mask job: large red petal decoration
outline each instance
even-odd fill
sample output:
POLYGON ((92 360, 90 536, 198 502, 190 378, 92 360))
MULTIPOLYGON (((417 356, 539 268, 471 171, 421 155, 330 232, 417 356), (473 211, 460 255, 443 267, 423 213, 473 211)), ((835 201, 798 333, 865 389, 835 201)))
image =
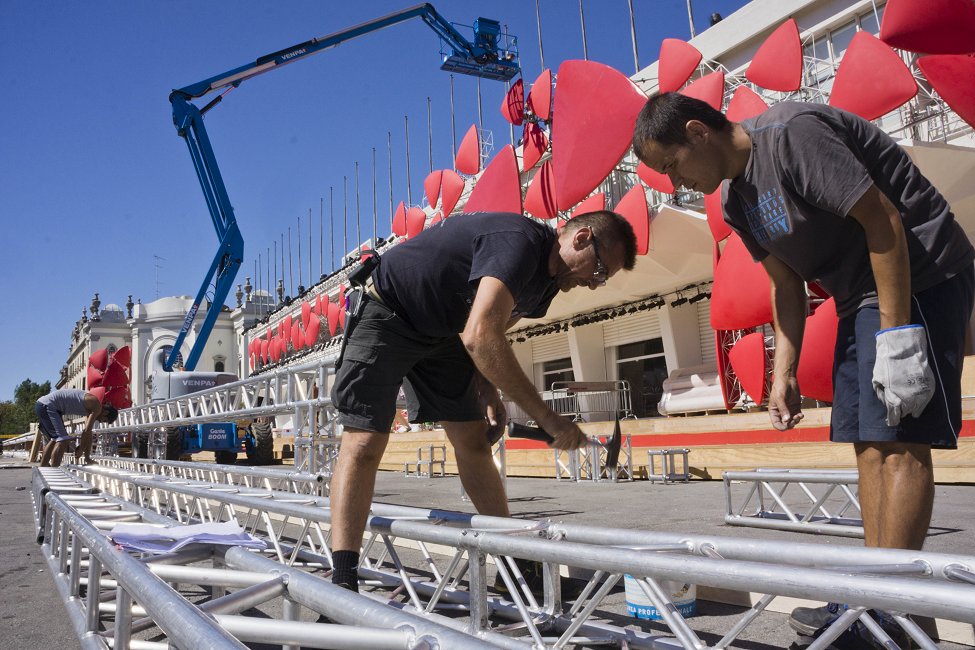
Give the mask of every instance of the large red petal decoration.
MULTIPOLYGON (((267 340, 261 339, 261 350, 260 355, 263 363, 268 363, 269 357, 269 349, 271 342, 267 340)), ((270 341, 276 340, 275 338, 270 341)))
POLYGON ((334 337, 338 330, 340 308, 337 304, 329 301, 327 305, 327 322, 330 336, 334 337))
POLYGON ((92 353, 89 358, 89 366, 96 368, 100 371, 104 371, 107 367, 108 363, 108 348, 103 348, 92 353))
POLYGON ((558 212, 556 205, 556 190, 554 178, 551 167, 551 159, 543 164, 532 180, 526 193, 524 204, 526 212, 539 219, 550 219, 556 217, 558 212))
POLYGON ((338 324, 344 333, 346 324, 347 312, 345 307, 340 307, 338 314, 338 324))
POLYGON ((130 376, 128 367, 112 362, 109 365, 104 374, 101 385, 107 388, 112 388, 118 386, 127 386, 130 381, 130 376))
POLYGON ((520 178, 514 147, 506 145, 494 158, 477 181, 464 208, 465 213, 484 211, 508 212, 522 214, 522 202, 520 178))
POLYGON ((307 328, 310 317, 312 310, 311 305, 307 300, 303 300, 301 304, 301 322, 303 328, 307 328))
POLYGON ((601 192, 598 192, 585 199, 576 206, 572 212, 572 217, 590 212, 605 210, 605 193, 601 192))
POLYGON ((131 347, 127 345, 117 349, 115 353, 112 356, 112 361, 127 367, 131 366, 131 347))
POLYGON ((684 41, 672 38, 667 38, 661 43, 658 66, 658 86, 661 93, 678 90, 691 76, 702 59, 702 54, 695 47, 684 41))
POLYGON ((715 268, 714 281, 711 302, 711 324, 714 329, 726 330, 743 329, 772 322, 772 311, 768 276, 761 264, 753 261, 740 237, 733 233, 730 237, 715 268))
POLYGON ((441 184, 441 180, 443 172, 442 170, 434 170, 424 179, 424 191, 431 208, 436 208, 437 202, 439 198, 441 184))
POLYGON ((430 220, 426 225, 426 229, 429 229, 443 221, 444 218, 442 214, 438 211, 430 220))
POLYGON ((290 335, 290 341, 293 349, 300 350, 304 345, 304 336, 299 323, 294 321, 290 335))
POLYGON ((832 372, 835 345, 837 336, 838 319, 834 299, 829 299, 818 307, 813 315, 807 318, 797 372, 797 379, 803 395, 820 401, 833 402, 832 372))
POLYGON ((941 97, 958 115, 970 125, 975 126, 975 57, 959 55, 934 55, 920 58, 918 63, 926 78, 941 97))
POLYGON ((768 109, 767 103, 756 93, 746 86, 740 86, 734 93, 729 103, 726 113, 726 117, 733 122, 739 122, 758 115, 768 109))
POLYGON ((732 229, 724 220, 721 198, 721 186, 713 192, 704 196, 704 203, 708 224, 715 242, 720 242, 732 234, 732 229))
POLYGON ((397 207, 392 223, 392 230, 393 234, 399 237, 405 236, 407 232, 406 225, 406 211, 404 203, 401 201, 397 207))
POLYGON ((422 231, 426 220, 426 215, 422 209, 415 206, 409 208, 406 216, 407 234, 407 238, 411 239, 422 231))
POLYGON ((552 92, 552 75, 550 69, 545 69, 534 82, 530 91, 528 101, 528 105, 535 116, 542 120, 547 121, 551 120, 552 92))
POLYGON ((111 388, 107 390, 102 400, 99 400, 104 404, 109 404, 120 410, 128 408, 132 406, 132 402, 130 390, 128 385, 111 388))
POLYGON ((293 316, 289 314, 284 318, 282 327, 281 334, 286 340, 290 335, 292 330, 293 322, 293 316))
POLYGON ((801 81, 803 65, 802 46, 798 28, 794 19, 790 18, 777 28, 765 41, 755 54, 745 74, 746 78, 758 85, 771 90, 786 92, 792 92, 799 89, 801 81))
POLYGON ((322 317, 326 315, 323 311, 322 298, 322 294, 317 294, 316 299, 314 310, 314 314, 315 313, 322 317))
POLYGON ((98 399, 99 403, 104 404, 106 396, 108 389, 104 387, 100 386, 90 387, 86 391, 92 394, 98 399))
POLYGON ((638 164, 637 173, 640 179, 653 189, 664 194, 673 194, 675 189, 669 177, 650 168, 642 161, 638 164))
POLYGON ((615 211, 624 217, 632 226, 636 236, 638 255, 647 255, 649 248, 649 210, 644 187, 636 183, 616 205, 615 211))
POLYGON ((518 126, 523 123, 525 102, 524 87, 523 79, 518 79, 509 89, 501 105, 500 110, 503 117, 512 124, 518 126))
POLYGON ((975 52, 975 4, 970 0, 889 0, 885 7, 880 29, 880 38, 890 46, 917 52, 933 54, 963 54, 975 52))
POLYGON ((319 335, 321 322, 320 318, 316 315, 312 315, 305 331, 305 347, 312 347, 317 341, 319 335))
POLYGON ((679 92, 686 96, 698 99, 705 102, 717 110, 721 110, 724 93, 724 73, 719 71, 708 74, 696 80, 679 92))
POLYGON ((465 180, 452 170, 444 170, 442 177, 441 204, 441 214, 445 217, 450 215, 462 194, 465 187, 465 180))
POLYGON ((472 175, 477 174, 480 170, 480 143, 478 130, 476 125, 472 125, 465 135, 458 149, 455 161, 455 166, 458 171, 465 174, 472 175))
POLYGON ((535 123, 526 123, 523 132, 522 150, 523 158, 522 166, 524 171, 532 169, 540 159, 548 146, 548 139, 543 129, 535 123))
POLYGON ((272 337, 273 334, 271 326, 268 326, 266 332, 266 340, 270 341, 272 337))
POLYGON ((91 365, 89 365, 87 369, 87 373, 86 386, 88 389, 101 386, 103 385, 103 380, 104 374, 99 370, 91 365))
POLYGON ((558 119, 553 121, 552 152, 557 194, 557 207, 561 210, 568 210, 589 194, 611 171, 630 147, 637 115, 646 103, 646 96, 627 76, 606 65, 589 61, 572 60, 563 62, 559 69, 555 101, 559 111, 558 119))
POLYGON ((860 31, 855 34, 843 57, 835 79, 829 102, 832 106, 852 112, 868 120, 874 120, 902 105, 913 97, 919 91, 915 79, 899 55, 887 45, 866 31, 860 31))
POLYGON ((764 336, 762 332, 754 332, 746 335, 736 342, 729 353, 729 360, 743 388, 756 404, 762 404, 766 397, 766 379, 768 367, 764 336))

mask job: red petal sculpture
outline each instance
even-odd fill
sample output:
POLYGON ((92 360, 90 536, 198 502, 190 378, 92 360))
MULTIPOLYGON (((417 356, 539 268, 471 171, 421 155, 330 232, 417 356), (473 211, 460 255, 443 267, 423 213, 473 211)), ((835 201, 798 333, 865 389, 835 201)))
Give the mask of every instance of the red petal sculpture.
POLYGON ((334 337, 338 330, 340 309, 337 304, 329 301, 327 305, 327 322, 330 336, 334 337))
POLYGON ((270 341, 272 337, 272 330, 271 326, 268 326, 267 329, 266 334, 266 338, 269 342, 270 341))
POLYGON ((119 386, 127 386, 130 381, 129 371, 127 367, 113 362, 114 363, 110 363, 104 374, 101 385, 107 388, 111 388, 119 386))
POLYGON ((758 115, 768 109, 768 106, 762 97, 746 86, 740 86, 734 93, 726 111, 726 117, 733 122, 738 122, 758 115))
POLYGON ((303 328, 307 328, 311 313, 312 309, 310 303, 304 299, 301 304, 301 322, 303 328))
POLYGON ((768 276, 760 263, 754 262, 740 238, 736 234, 732 233, 715 268, 714 281, 711 303, 711 326, 717 330, 744 329, 772 322, 772 311, 768 276))
POLYGON ((935 54, 963 54, 975 52, 975 4, 970 0, 889 0, 885 7, 880 29, 880 38, 889 45, 915 52, 935 54))
POLYGON ((108 389, 100 386, 90 387, 86 390, 95 396, 101 404, 105 404, 105 399, 108 389))
POLYGON ((649 228, 649 211, 645 191, 642 185, 636 183, 616 205, 615 211, 624 217, 632 225, 637 241, 637 255, 644 255, 648 254, 650 237, 649 228))
POLYGON ((523 160, 522 165, 524 171, 532 169, 540 159, 548 146, 548 139, 543 129, 534 123, 526 123, 523 132, 522 148, 523 160))
POLYGON ((344 306, 338 310, 338 324, 341 329, 345 332, 345 326, 346 322, 347 312, 344 306))
POLYGON ((439 211, 430 220, 427 224, 426 229, 429 229, 443 221, 444 217, 439 211))
POLYGON ((829 299, 818 307, 813 315, 807 318, 797 372, 797 379, 803 395, 820 401, 829 402, 833 401, 832 370, 838 323, 834 299, 829 299))
POLYGON ((392 223, 392 233, 399 237, 405 236, 407 232, 406 225, 406 211, 404 203, 401 201, 397 207, 392 223))
POLYGON ((96 368, 100 371, 104 371, 107 367, 108 363, 108 348, 103 348, 94 352, 93 352, 89 358, 89 366, 96 368))
POLYGON ((794 19, 790 18, 777 28, 765 41, 755 54, 744 76, 754 83, 767 89, 784 92, 792 92, 799 89, 801 81, 803 65, 802 46, 798 28, 794 19))
POLYGON ((494 158, 477 181, 464 208, 464 212, 490 211, 522 213, 522 202, 520 178, 514 147, 506 145, 494 158))
POLYGON ((127 345, 116 350, 116 351, 112 356, 112 361, 113 361, 127 367, 131 366, 131 347, 127 345))
POLYGON ((959 55, 934 55, 920 58, 918 63, 925 76, 944 101, 963 119, 970 125, 975 125, 975 57, 959 55))
POLYGON ((431 208, 436 208, 439 197, 441 185, 441 181, 443 170, 434 170, 424 179, 424 189, 426 197, 431 208))
POLYGON ((715 242, 720 242, 732 234, 732 228, 724 221, 723 210, 721 200, 721 187, 711 193, 704 196, 704 204, 706 212, 708 224, 715 242))
POLYGON ((426 215, 423 210, 415 206, 409 208, 406 216, 407 234, 407 238, 411 239, 422 231, 426 220, 426 215))
POLYGON ((768 361, 765 349, 764 335, 760 332, 754 332, 744 336, 734 345, 729 353, 729 360, 743 388, 756 404, 762 404, 767 396, 766 387, 766 378, 768 370, 768 361))
POLYGON ((658 66, 658 84, 660 93, 678 90, 691 76, 702 59, 702 54, 693 46, 679 39, 667 38, 661 43, 658 66))
POLYGON ((453 210, 462 194, 465 187, 465 180, 452 170, 444 170, 442 177, 441 204, 441 214, 445 217, 449 216, 453 210))
POLYGON ((639 162, 637 169, 637 174, 648 186, 657 191, 666 194, 673 194, 675 189, 668 176, 655 171, 642 162, 639 162))
POLYGON ((110 404, 118 409, 125 409, 132 406, 131 394, 128 385, 112 388, 107 390, 102 401, 103 404, 110 404))
POLYGON ((545 69, 534 82, 530 91, 528 101, 528 105, 534 114, 541 120, 547 121, 551 120, 552 91, 552 75, 550 69, 545 69))
POLYGON ((89 365, 87 369, 87 374, 86 385, 88 389, 101 386, 103 385, 103 373, 93 366, 89 365))
POLYGON ((524 88, 524 84, 522 79, 518 79, 509 89, 505 96, 500 108, 502 116, 510 123, 517 126, 523 124, 525 103, 524 88))
POLYGON ((603 180, 629 149, 637 115, 646 102, 646 96, 628 77, 606 65, 588 61, 571 60, 562 63, 559 69, 555 101, 559 111, 558 119, 553 121, 552 150, 558 209, 568 210, 584 198, 603 180))
POLYGON ((580 215, 590 212, 605 210, 605 194, 602 192, 598 192, 585 199, 575 207, 572 213, 572 216, 580 215))
POLYGON ((480 170, 480 145, 479 134, 476 125, 472 125, 465 135, 458 149, 455 161, 455 167, 459 172, 470 175, 477 174, 480 170))
POLYGON ((874 120, 907 102, 917 93, 918 88, 913 76, 899 55, 887 45, 867 32, 861 31, 855 34, 842 60, 835 79, 829 102, 832 106, 852 112, 868 120, 874 120))
POLYGON ((292 331, 293 321, 293 317, 289 314, 284 318, 282 328, 280 334, 283 337, 287 340, 290 336, 292 331))
POLYGON ((543 164, 532 180, 527 190, 524 203, 525 211, 537 218, 544 219, 550 219, 556 217, 558 212, 556 205, 556 189, 554 177, 551 167, 551 159, 543 164))
POLYGON ((300 350, 304 344, 304 336, 299 323, 294 321, 290 335, 290 341, 293 349, 300 350))
POLYGON ((262 362, 266 364, 269 359, 269 352, 270 342, 266 340, 261 340, 261 356, 262 362))
POLYGON ((708 74, 696 80, 680 91, 683 95, 704 101, 717 110, 721 110, 724 90, 724 73, 719 71, 708 74))
POLYGON ((314 346, 318 339, 321 322, 320 318, 316 315, 312 315, 305 331, 305 346, 310 347, 314 346))
POLYGON ((322 301, 322 296, 323 295, 319 294, 316 296, 316 300, 314 309, 314 313, 318 314, 319 316, 324 317, 322 301))

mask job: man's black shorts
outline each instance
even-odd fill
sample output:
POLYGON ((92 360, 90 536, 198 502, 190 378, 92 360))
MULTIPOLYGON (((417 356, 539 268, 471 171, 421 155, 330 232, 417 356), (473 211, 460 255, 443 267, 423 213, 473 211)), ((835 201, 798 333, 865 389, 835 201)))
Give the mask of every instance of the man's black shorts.
POLYGON ((886 408, 872 388, 872 377, 876 354, 875 334, 880 328, 879 307, 875 304, 862 307, 855 313, 840 320, 835 350, 833 373, 834 397, 831 421, 831 440, 837 442, 897 442, 930 444, 933 448, 956 449, 961 422, 961 378, 965 338, 973 303, 973 270, 969 268, 947 280, 912 296, 911 323, 925 326, 927 337, 929 362, 935 377, 936 391, 928 405, 919 417, 907 416, 895 427, 886 425, 886 408))
POLYGON ((484 414, 478 403, 474 380, 475 367, 458 336, 442 338, 425 336, 386 306, 366 295, 360 318, 346 346, 343 360, 337 372, 332 391, 333 404, 340 414, 340 421, 343 426, 355 429, 383 433, 389 433, 395 415, 397 395, 402 384, 406 395, 410 422, 456 421, 474 421, 483 419, 484 414))

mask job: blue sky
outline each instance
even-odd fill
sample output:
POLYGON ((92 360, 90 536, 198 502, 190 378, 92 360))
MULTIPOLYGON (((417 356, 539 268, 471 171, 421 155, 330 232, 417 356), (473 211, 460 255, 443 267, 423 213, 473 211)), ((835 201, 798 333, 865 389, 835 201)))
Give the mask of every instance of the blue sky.
MULTIPOLYGON (((0 278, 0 328, 6 345, 0 370, 0 400, 12 399, 15 386, 25 378, 54 382, 67 356, 71 329, 97 290, 103 303, 125 304, 128 294, 147 303, 162 295, 195 295, 218 244, 185 145, 172 126, 168 92, 237 67, 263 55, 409 6, 409 0, 259 2, 126 0, 79 2, 5 0, 0 3, 0 84, 4 97, 0 110, 0 230, 4 246, 0 278)), ((238 280, 254 273, 254 260, 291 228, 295 255, 298 217, 302 222, 302 278, 307 286, 308 211, 313 212, 313 273, 319 274, 319 205, 324 197, 324 271, 330 271, 328 187, 334 187, 336 258, 343 249, 343 176, 348 177, 349 248, 355 240, 354 163, 359 163, 361 237, 373 235, 372 148, 376 147, 379 236, 389 234, 387 132, 391 132, 394 201, 407 199, 404 116, 409 116, 412 198, 418 204, 428 169, 427 96, 432 106, 434 169, 451 166, 450 76, 439 69, 439 40, 418 20, 374 33, 244 83, 207 115, 206 125, 244 238, 246 255, 238 280)), ((439 1, 433 4, 450 21, 469 25, 480 15, 501 21, 518 39, 526 85, 542 71, 534 3, 529 0, 439 1)), ((631 74, 633 66, 627 0, 584 0, 589 57, 631 74)), ((685 0, 634 0, 640 64, 656 60, 662 38, 690 36, 685 0)), ((560 61, 583 57, 578 1, 540 0, 545 66, 556 70, 560 61)), ((481 81, 483 126, 493 131, 496 150, 509 142, 508 128, 498 112, 504 84, 481 81)), ((477 80, 454 75, 456 141, 477 119, 477 80)), ((697 31, 705 30, 711 12, 732 13, 744 0, 694 0, 697 31)))

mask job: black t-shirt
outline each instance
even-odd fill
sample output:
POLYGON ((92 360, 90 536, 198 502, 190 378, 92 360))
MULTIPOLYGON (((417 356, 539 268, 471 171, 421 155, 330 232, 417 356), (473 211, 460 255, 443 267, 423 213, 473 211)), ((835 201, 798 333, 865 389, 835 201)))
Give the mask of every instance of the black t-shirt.
POLYGON ((538 318, 545 314, 558 289, 548 270, 548 257, 557 237, 552 229, 519 215, 510 213, 471 213, 448 218, 383 254, 379 265, 372 277, 384 302, 422 334, 440 337, 458 334, 464 329, 480 279, 488 275, 504 283, 515 299, 512 317, 538 318))

